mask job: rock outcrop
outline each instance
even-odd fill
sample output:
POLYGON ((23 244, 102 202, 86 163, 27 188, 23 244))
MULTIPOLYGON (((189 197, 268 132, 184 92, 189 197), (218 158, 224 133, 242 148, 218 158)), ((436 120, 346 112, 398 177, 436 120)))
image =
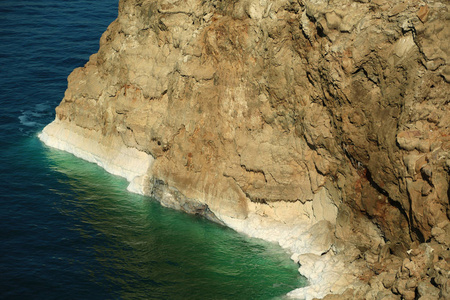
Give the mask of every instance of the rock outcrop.
POLYGON ((43 130, 40 138, 47 143, 96 162, 129 179, 131 190, 154 196, 164 205, 192 213, 197 213, 251 235, 278 242, 293 253, 292 258, 301 264, 300 272, 309 278, 310 286, 290 292, 289 296, 298 298, 355 299, 448 299, 450 295, 450 55, 450 14, 448 1, 326 0, 210 0, 120 0, 118 17, 102 36, 98 53, 91 56, 88 63, 71 74, 63 101, 56 109, 56 120, 43 130))

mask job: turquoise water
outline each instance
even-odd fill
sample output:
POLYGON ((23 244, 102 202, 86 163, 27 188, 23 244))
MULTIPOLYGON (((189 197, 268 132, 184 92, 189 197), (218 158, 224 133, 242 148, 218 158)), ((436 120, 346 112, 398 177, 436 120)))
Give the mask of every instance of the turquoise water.
POLYGON ((97 52, 100 35, 117 15, 117 1, 109 0, 94 1, 82 0, 65 1, 47 0, 36 1, 2 0, 0 4, 0 91, 1 99, 0 122, 0 193, 1 197, 0 206, 0 299, 271 299, 279 297, 305 283, 288 254, 275 245, 242 236, 231 230, 199 218, 161 207, 155 200, 126 192, 126 180, 111 175, 95 165, 80 160, 69 154, 46 147, 36 137, 37 133, 54 118, 54 108, 63 97, 67 76, 73 68, 84 65, 90 54, 97 52))

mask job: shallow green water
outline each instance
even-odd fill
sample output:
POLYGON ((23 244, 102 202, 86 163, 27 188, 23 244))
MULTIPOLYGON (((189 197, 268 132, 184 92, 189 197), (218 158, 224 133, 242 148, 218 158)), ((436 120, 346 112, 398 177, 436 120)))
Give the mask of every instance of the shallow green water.
POLYGON ((63 187, 52 191, 61 197, 58 210, 74 222, 69 230, 76 232, 89 246, 90 251, 101 268, 87 266, 86 271, 94 282, 101 277, 99 284, 107 284, 123 298, 144 298, 149 296, 157 298, 174 299, 269 299, 280 296, 304 284, 304 279, 300 277, 297 271, 297 265, 290 261, 288 254, 278 246, 256 239, 251 239, 222 226, 210 222, 199 217, 189 215, 163 207, 153 199, 126 192, 127 181, 107 173, 96 165, 82 161, 69 154, 48 148, 46 153, 52 169, 63 175, 59 180, 63 187))

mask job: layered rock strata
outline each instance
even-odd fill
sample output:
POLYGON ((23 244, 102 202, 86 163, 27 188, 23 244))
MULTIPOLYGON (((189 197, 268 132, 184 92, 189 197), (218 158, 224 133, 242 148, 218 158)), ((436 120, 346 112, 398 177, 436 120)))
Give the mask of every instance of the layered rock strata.
POLYGON ((44 142, 94 162, 129 180, 131 190, 156 197, 163 205, 198 214, 251 235, 280 243, 292 253, 292 259, 300 263, 300 272, 308 277, 310 286, 290 292, 289 296, 298 298, 379 299, 444 299, 450 297, 450 206, 449 202, 450 142, 450 21, 449 4, 445 1, 329 0, 277 1, 255 0, 120 0, 118 17, 102 36, 98 53, 91 56, 87 65, 72 72, 63 101, 56 109, 56 118, 40 135, 44 142))

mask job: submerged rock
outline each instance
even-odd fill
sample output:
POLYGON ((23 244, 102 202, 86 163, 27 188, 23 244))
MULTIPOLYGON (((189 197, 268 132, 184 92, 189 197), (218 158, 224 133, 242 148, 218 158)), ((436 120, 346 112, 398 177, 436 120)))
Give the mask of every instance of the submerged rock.
POLYGON ((449 187, 450 157, 449 14, 447 2, 382 1, 336 1, 190 0, 120 0, 118 17, 102 36, 99 50, 84 67, 74 70, 68 79, 68 88, 61 103, 56 109, 56 120, 42 131, 41 139, 48 144, 76 154, 129 179, 131 190, 156 197, 164 205, 191 213, 197 213, 251 235, 278 242, 293 253, 293 259, 301 264, 300 271, 310 279, 310 286, 291 292, 289 296, 310 299, 317 297, 352 299, 412 299, 437 295, 443 299, 449 295, 449 187))

